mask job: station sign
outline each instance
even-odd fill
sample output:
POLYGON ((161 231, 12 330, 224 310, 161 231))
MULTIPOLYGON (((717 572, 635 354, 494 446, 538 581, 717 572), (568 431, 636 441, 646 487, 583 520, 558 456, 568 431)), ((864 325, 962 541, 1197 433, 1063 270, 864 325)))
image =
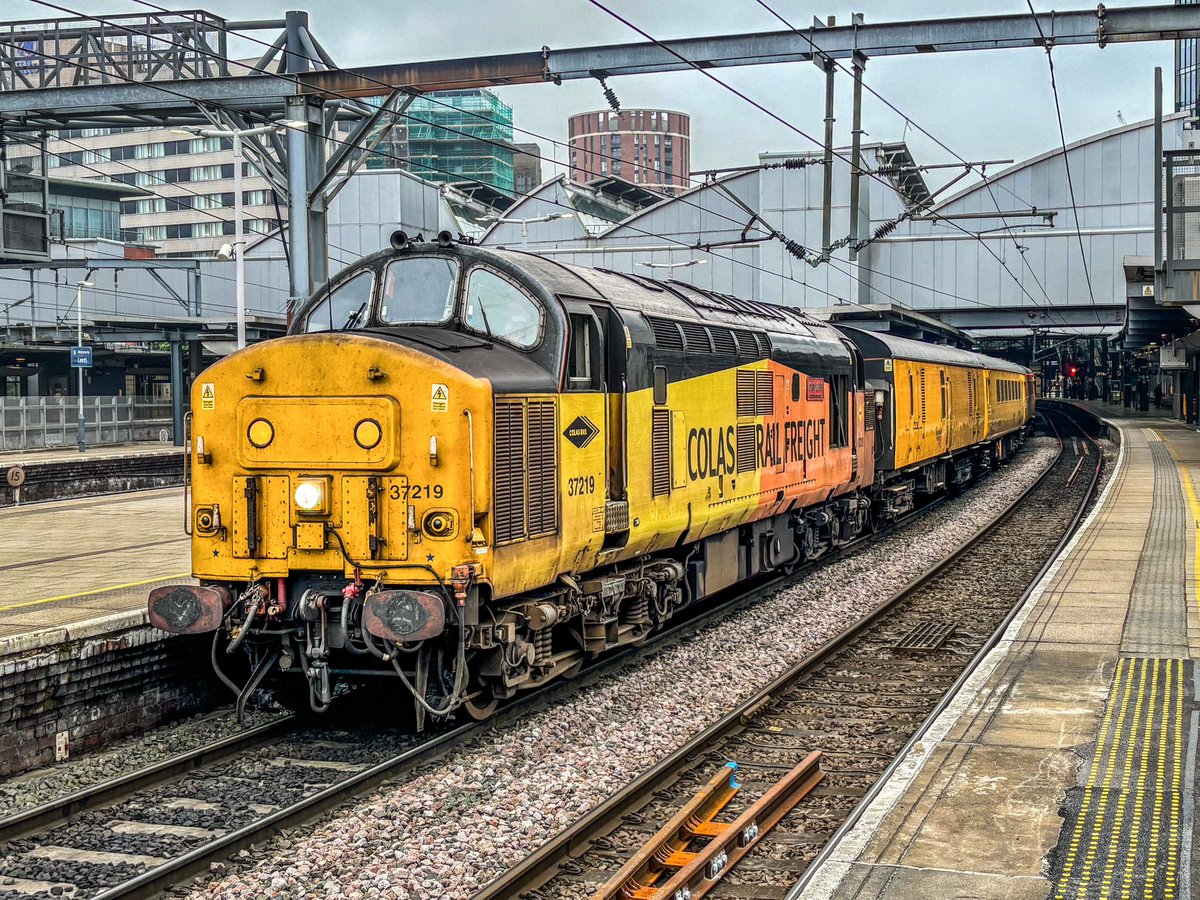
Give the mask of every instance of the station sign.
POLYGON ((76 346, 70 348, 71 364, 71 368, 89 368, 93 366, 93 348, 90 346, 76 346))

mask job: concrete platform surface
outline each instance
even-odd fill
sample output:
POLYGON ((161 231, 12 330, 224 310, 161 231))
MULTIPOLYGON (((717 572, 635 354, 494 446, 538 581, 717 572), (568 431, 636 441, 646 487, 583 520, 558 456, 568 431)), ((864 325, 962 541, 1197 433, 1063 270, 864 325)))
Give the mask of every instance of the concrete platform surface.
POLYGON ((1200 536, 1200 433, 1158 412, 1125 416, 1121 407, 1087 404, 1120 430, 1123 449, 1101 500, 996 646, 889 779, 824 865, 812 873, 801 898, 1072 900, 1076 898, 1186 898, 1197 878, 1191 838, 1196 812, 1194 773, 1200 693, 1192 666, 1200 651, 1196 574, 1200 536))
POLYGON ((0 652, 23 635, 68 627, 119 613, 144 614, 146 594, 154 584, 188 577, 190 570, 189 538, 183 533, 182 488, 52 502, 0 509, 0 652))
POLYGON ((14 464, 31 465, 65 462, 75 462, 91 459, 104 459, 125 458, 152 455, 182 455, 183 448, 156 441, 104 445, 89 447, 81 454, 75 446, 49 449, 29 450, 12 450, 0 451, 0 468, 5 468, 14 464))

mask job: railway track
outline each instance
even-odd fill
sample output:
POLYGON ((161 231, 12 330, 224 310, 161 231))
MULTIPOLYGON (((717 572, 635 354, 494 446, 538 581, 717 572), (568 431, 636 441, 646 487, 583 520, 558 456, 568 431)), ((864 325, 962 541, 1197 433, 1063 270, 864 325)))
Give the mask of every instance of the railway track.
MULTIPOLYGON (((573 683, 552 685, 506 706, 489 721, 450 726, 418 738, 395 729, 363 728, 331 729, 328 722, 305 728, 289 717, 0 821, 0 900, 28 899, 31 894, 112 900, 153 896, 282 831, 308 821, 387 780, 398 778, 447 752, 484 728, 501 727, 665 645, 786 585, 794 576, 773 580, 744 591, 667 630, 649 644, 598 662, 573 683)), ((842 552, 858 549, 912 520, 909 516, 891 528, 843 547, 842 552)), ((843 554, 833 554, 799 570, 798 575, 843 554)), ((492 888, 485 896, 514 896, 492 888)))
POLYGON ((1077 526, 1094 493, 1103 460, 1096 442, 1063 411, 1045 410, 1060 437, 1060 456, 1041 478, 958 551, 898 591, 875 612, 787 672, 736 709, 475 895, 475 900, 589 898, 728 761, 735 761, 742 788, 728 807, 732 820, 814 750, 822 752, 823 779, 721 882, 711 896, 760 900, 784 898, 827 842, 847 822, 894 759, 939 711, 940 703, 991 646, 1030 589, 1077 526))

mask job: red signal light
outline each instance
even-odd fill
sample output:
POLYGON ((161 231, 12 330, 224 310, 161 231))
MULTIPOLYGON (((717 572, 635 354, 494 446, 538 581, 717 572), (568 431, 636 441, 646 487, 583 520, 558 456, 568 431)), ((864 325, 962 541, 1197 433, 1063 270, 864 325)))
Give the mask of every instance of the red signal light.
POLYGON ((1067 366, 1067 373, 1069 377, 1076 377, 1078 370, 1077 366, 1072 364, 1067 366))

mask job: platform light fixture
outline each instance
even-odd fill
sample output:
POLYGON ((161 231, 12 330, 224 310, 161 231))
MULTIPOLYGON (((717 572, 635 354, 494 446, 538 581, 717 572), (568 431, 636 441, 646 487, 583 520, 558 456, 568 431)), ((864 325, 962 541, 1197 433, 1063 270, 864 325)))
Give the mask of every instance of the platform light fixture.
POLYGON ((652 269, 665 269, 672 270, 678 268, 684 268, 699 265, 706 265, 708 261, 705 259, 691 259, 683 262, 668 262, 664 263, 650 262, 638 262, 636 265, 652 269))
MULTIPOLYGON (((78 451, 82 453, 86 450, 84 399, 84 369, 82 365, 78 367, 78 403, 77 426, 77 439, 78 451)), ((77 312, 77 347, 82 351, 83 342, 82 317, 83 288, 93 287, 95 283, 85 280, 79 280, 77 284, 77 293, 75 301, 77 312)))
POLYGON ((236 292, 237 348, 242 350, 246 343, 245 283, 244 260, 245 243, 243 213, 242 168, 243 159, 242 142, 244 138, 276 132, 296 125, 291 121, 237 130, 214 129, 197 126, 186 126, 171 130, 176 133, 205 137, 231 139, 234 162, 235 233, 233 242, 222 246, 221 251, 229 248, 224 257, 218 251, 218 257, 228 260, 236 248, 236 292))
POLYGON ((532 223, 537 223, 548 222, 560 219, 569 218, 574 214, 567 212, 562 212, 533 217, 519 218, 505 216, 501 216, 495 219, 495 223, 509 222, 507 223, 521 224, 523 249, 527 250, 528 225, 532 223))

